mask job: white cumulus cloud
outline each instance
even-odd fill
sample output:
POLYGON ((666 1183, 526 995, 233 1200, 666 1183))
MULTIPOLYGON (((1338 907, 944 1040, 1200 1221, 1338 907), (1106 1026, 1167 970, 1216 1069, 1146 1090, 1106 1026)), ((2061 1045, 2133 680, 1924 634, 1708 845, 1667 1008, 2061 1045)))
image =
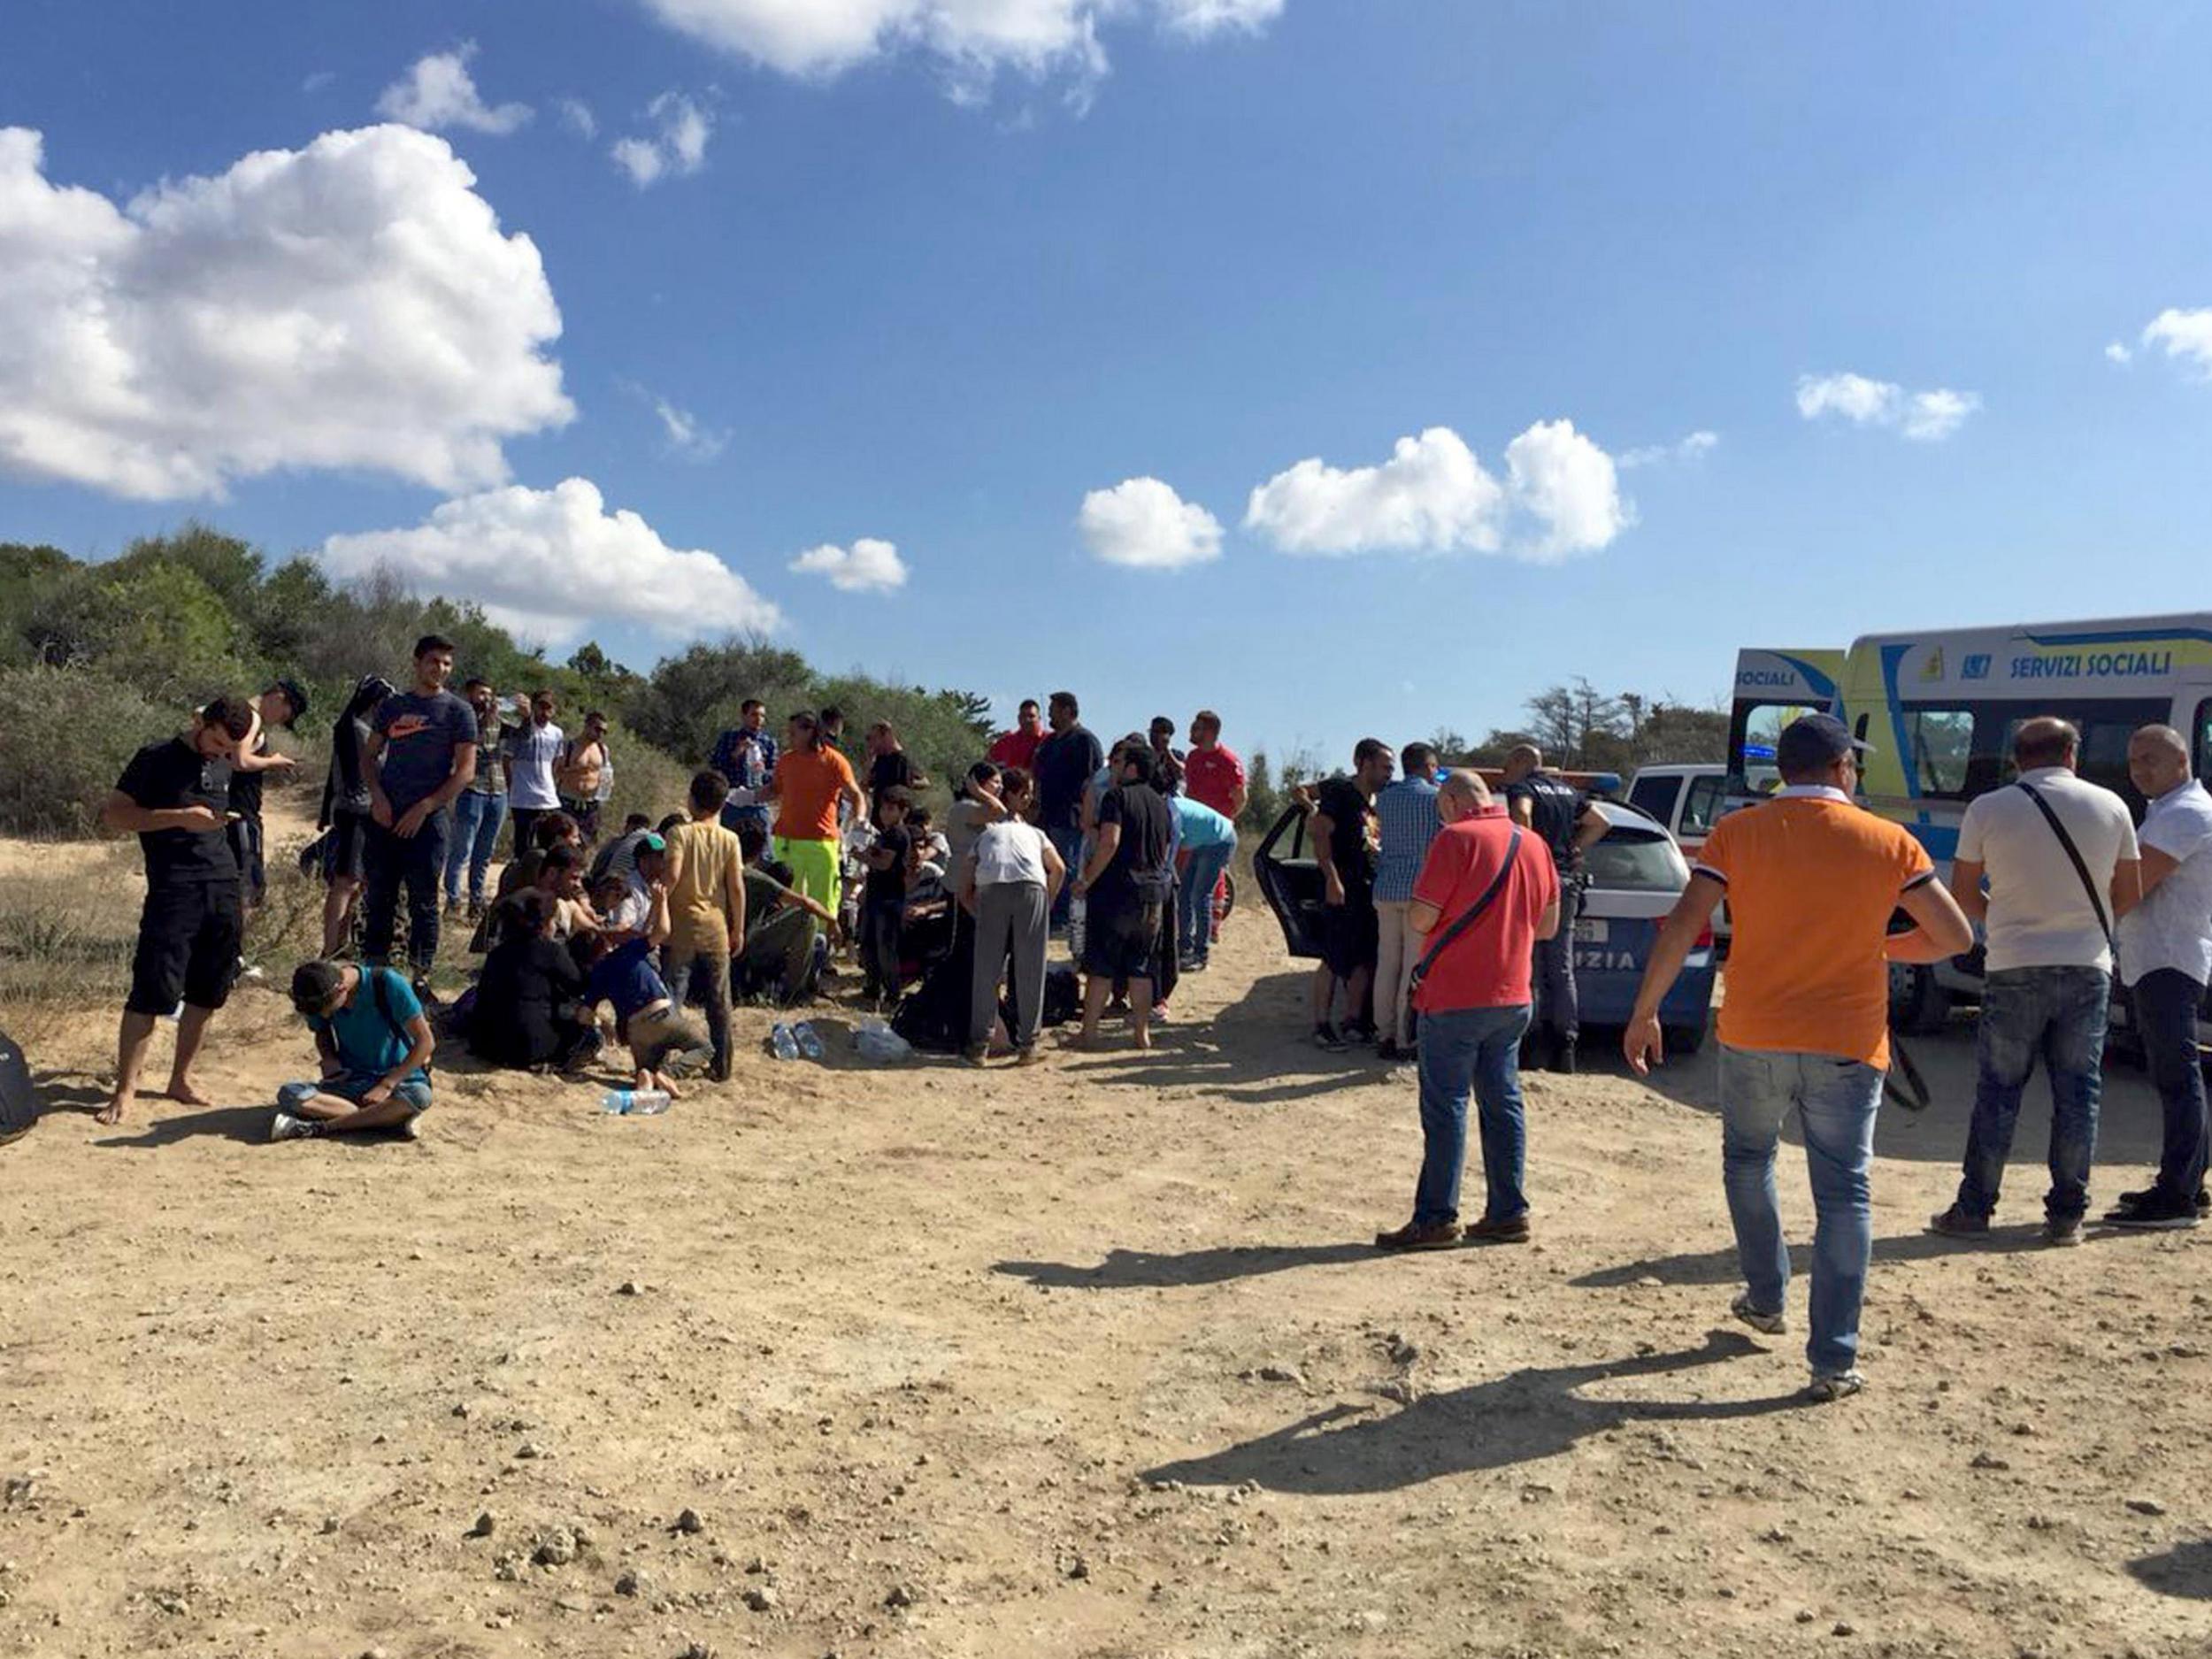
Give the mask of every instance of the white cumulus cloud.
POLYGON ((2125 365, 2132 362, 2133 351, 2124 342, 2115 340, 2105 346, 2103 353, 2107 360, 2119 365, 2125 365))
POLYGON ((503 439, 561 425, 572 417, 557 363, 544 354, 562 326, 536 248, 526 234, 507 235, 444 140, 403 126, 325 134, 301 150, 257 151, 217 177, 167 180, 124 204, 45 178, 39 133, 0 127, 0 470, 150 499, 220 495, 228 480, 290 468, 347 468, 385 472, 449 491, 504 481, 503 439))
POLYGON ((2188 310, 2169 308, 2162 311, 2142 332, 2141 341, 2144 345, 2162 347, 2168 357, 2185 360, 2202 374, 2212 378, 2212 307, 2188 310))
POLYGON ((514 485, 448 500, 416 527, 331 536, 321 549, 324 565, 342 578, 389 570, 421 589, 477 601, 495 621, 526 635, 559 645, 610 625, 633 624, 671 636, 772 630, 782 621, 779 610, 709 550, 672 549, 634 511, 608 511, 600 490, 587 480, 572 477, 545 491, 514 485))
POLYGON ((1911 393, 1898 384, 1846 372, 1822 376, 1801 375, 1795 391, 1795 403, 1802 418, 1810 420, 1833 414, 1855 424, 1894 430, 1909 440, 1937 442, 1950 436, 1983 405, 1978 394, 1940 388, 1911 393))
POLYGON ((1191 40, 1262 29, 1281 13, 1285 0, 643 0, 648 8, 665 23, 695 39, 794 75, 826 79, 878 57, 912 52, 930 57, 946 72, 953 96, 966 100, 979 96, 999 70, 1010 70, 1035 78, 1064 72, 1092 80, 1105 72, 1106 59, 1097 36, 1101 27, 1131 18, 1148 19, 1161 29, 1191 40))
POLYGON ((511 134, 531 119, 531 107, 517 101, 489 107, 483 102, 467 65, 477 49, 472 41, 449 52, 428 54, 415 62, 402 78, 382 91, 375 106, 379 113, 407 125, 430 131, 463 127, 494 134, 511 134))
POLYGON ((1599 446, 1564 419, 1533 424, 1507 445, 1503 480, 1488 472, 1457 433, 1441 426, 1397 441, 1390 461, 1343 470, 1315 458, 1304 459, 1252 491, 1244 524, 1286 553, 1333 555, 1394 551, 1434 554, 1501 553, 1542 562, 1604 548, 1634 522, 1634 511, 1620 494, 1616 461, 1599 446))
POLYGON ((904 586, 910 572, 894 544, 887 541, 865 537, 856 540, 849 549, 827 543, 807 550, 790 562, 788 568, 795 572, 824 576, 840 591, 888 593, 904 586))
POLYGON ((626 136, 611 146, 611 157, 641 189, 649 187, 669 174, 687 175, 701 171, 713 128, 712 116, 687 96, 671 90, 656 96, 645 111, 654 128, 649 134, 626 136))
POLYGON ((1222 526, 1204 507, 1183 501, 1172 488, 1154 477, 1140 477, 1086 494, 1079 517, 1079 530, 1092 554, 1103 562, 1137 568, 1170 569, 1208 562, 1220 557, 1222 526))

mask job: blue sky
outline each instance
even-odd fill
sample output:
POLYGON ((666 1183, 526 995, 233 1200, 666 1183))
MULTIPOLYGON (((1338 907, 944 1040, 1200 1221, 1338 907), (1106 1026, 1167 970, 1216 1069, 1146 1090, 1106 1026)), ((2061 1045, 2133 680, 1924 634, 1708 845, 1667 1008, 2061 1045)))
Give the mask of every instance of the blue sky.
POLYGON ((81 359, 1 349, 0 532, 95 554, 196 514, 272 548, 415 561, 449 590, 514 577, 442 562, 480 531, 625 580, 547 596, 529 626, 565 648, 577 626, 641 665, 698 628, 775 608, 781 636, 818 663, 1013 696, 1072 685, 1102 729, 1212 703, 1238 746, 1318 749, 1509 723, 1537 688, 1579 672, 1610 688, 1716 699, 1740 644, 1841 644, 1860 630, 2181 609, 2201 600, 2212 437, 2211 14, 2183 5, 1987 5, 1555 7, 1425 0, 1029 0, 1026 50, 974 34, 975 0, 586 0, 364 7, 15 0, 0 17, 0 125, 41 132, 37 211, 14 212, 0 165, 0 334, 72 337, 53 294, 59 189, 112 202, 380 122, 379 99, 426 56, 457 53, 485 107, 529 106, 512 132, 437 122, 472 187, 405 143, 334 155, 313 186, 252 211, 188 185, 193 233, 171 234, 73 197, 68 225, 142 318, 132 414, 80 392, 81 359), (447 354, 299 371, 283 349, 214 342, 186 368, 158 360, 205 260, 234 334, 326 305, 292 234, 326 231, 360 290, 341 315, 397 320, 452 303, 447 354), (498 219, 379 286, 385 215, 472 195, 498 219), (1213 516, 1219 539, 1148 511, 1085 533, 1086 495, 1148 477, 1213 516), (503 238, 534 244, 560 334, 531 337, 532 278, 452 302, 503 238), (791 562, 864 538, 895 543, 903 587, 844 589, 791 562), (663 173, 642 188, 609 151, 624 136, 654 141, 663 173), (1527 460, 1563 466, 1555 494, 1510 472, 1506 446, 1534 427, 1527 460), (1346 477, 1438 427, 1405 477, 1346 477), (641 526, 541 494, 574 477, 641 526), (805 32, 838 12, 860 20, 841 59, 805 32), (1218 552, 1176 569, 1108 564, 1098 549, 1161 558, 1218 552), (1248 526, 1248 498, 1310 457, 1325 467, 1283 481, 1248 526), (1107 65, 1053 43, 1087 24, 1107 65), (664 401, 700 434, 685 454, 656 408, 664 401), (743 585, 663 555, 710 551, 743 585), (1930 433, 1916 396, 1957 394, 1930 433), (664 136, 695 111, 691 157, 664 136))

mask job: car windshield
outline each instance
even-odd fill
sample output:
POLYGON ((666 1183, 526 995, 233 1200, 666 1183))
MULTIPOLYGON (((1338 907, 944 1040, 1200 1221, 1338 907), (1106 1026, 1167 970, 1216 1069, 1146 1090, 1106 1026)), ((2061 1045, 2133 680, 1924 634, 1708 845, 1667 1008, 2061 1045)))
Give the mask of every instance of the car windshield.
POLYGON ((1641 892, 1679 892, 1688 884, 1688 868, 1670 838, 1640 830, 1617 827, 1585 853, 1585 869, 1591 887, 1603 889, 1641 892))

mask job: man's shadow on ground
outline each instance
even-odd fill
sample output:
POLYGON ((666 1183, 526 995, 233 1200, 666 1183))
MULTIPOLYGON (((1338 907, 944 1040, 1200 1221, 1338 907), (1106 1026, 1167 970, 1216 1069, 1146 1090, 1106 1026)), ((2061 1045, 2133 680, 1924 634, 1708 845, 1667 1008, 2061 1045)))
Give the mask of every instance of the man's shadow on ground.
POLYGON ((2167 1550, 2128 1561, 2125 1570, 2139 1581, 2152 1590, 2171 1596, 2199 1600, 2212 1600, 2212 1539, 2199 1539, 2178 1544, 2167 1550))
POLYGON ((1681 1373, 1763 1351, 1735 1332, 1714 1331, 1701 1347, 1596 1363, 1528 1368, 1488 1382, 1419 1398, 1400 1411, 1340 1403, 1258 1438, 1205 1456, 1171 1463, 1144 1472, 1148 1480, 1224 1487, 1248 1481, 1273 1491, 1328 1496, 1368 1494, 1400 1489, 1442 1478, 1558 1456, 1586 1438, 1632 1423, 1750 1418, 1809 1404, 1801 1394, 1740 1401, 1618 1401, 1586 1398, 1575 1391, 1592 1383, 1681 1373))
MULTIPOLYGON (((1710 1286, 1742 1283, 1743 1268, 1733 1246, 1715 1250, 1651 1258, 1595 1270, 1568 1281, 1577 1288, 1620 1288, 1650 1278, 1670 1286, 1710 1286)), ((1962 1239, 1929 1233, 1902 1234, 1873 1241, 1873 1259, 1877 1263, 1929 1260, 1955 1256, 2041 1248, 2039 1225, 2022 1224, 1993 1227, 1985 1238, 1962 1239)), ((1790 1249, 1793 1276, 1802 1276, 1811 1271, 1812 1247, 1800 1243, 1790 1249)))
POLYGON ((1297 1246, 1223 1246, 1178 1253, 1156 1253, 1115 1248, 1098 1265, 1087 1267, 1070 1263, 1004 1261, 995 1263, 993 1271, 1025 1279, 1041 1287, 1102 1289, 1161 1288, 1210 1285, 1311 1266, 1358 1262, 1381 1263, 1394 1258, 1371 1246, 1348 1242, 1297 1246))

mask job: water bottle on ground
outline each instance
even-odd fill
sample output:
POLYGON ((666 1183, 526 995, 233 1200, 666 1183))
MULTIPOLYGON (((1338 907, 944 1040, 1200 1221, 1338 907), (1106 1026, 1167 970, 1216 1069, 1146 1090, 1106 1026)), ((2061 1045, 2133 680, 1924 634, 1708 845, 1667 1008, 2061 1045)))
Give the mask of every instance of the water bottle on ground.
POLYGON ((656 1115, 667 1111, 671 1103, 671 1096, 664 1089, 610 1089, 603 1098, 603 1111, 610 1115, 656 1115))
POLYGON ((800 1047, 791 1027, 780 1022, 772 1026, 771 1035, 772 1048, 776 1059, 787 1061, 799 1058, 800 1047))
POLYGON ((807 1060, 819 1062, 824 1058, 825 1049, 818 1034, 810 1022, 803 1021, 792 1028, 792 1034, 797 1044, 800 1052, 807 1060))

